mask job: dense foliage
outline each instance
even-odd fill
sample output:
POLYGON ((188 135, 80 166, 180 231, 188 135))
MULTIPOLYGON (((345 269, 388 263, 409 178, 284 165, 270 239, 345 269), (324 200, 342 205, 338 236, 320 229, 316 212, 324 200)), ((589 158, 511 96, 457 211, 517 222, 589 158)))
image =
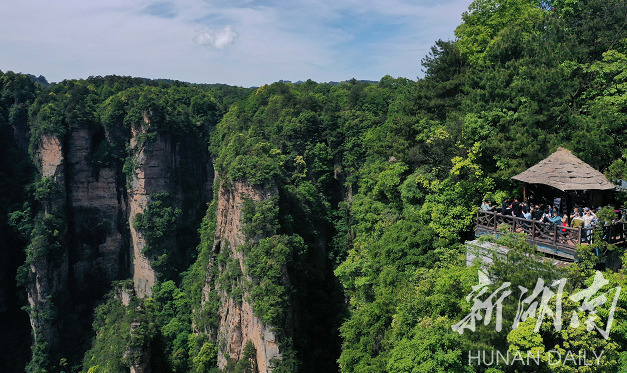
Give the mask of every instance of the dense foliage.
MULTIPOLYGON (((352 80, 335 85, 307 81, 300 84, 273 83, 254 90, 117 77, 97 77, 45 86, 17 73, 0 74, 0 130, 28 124, 33 157, 47 135, 62 140, 76 122, 112 136, 102 136, 90 161, 95 170, 118 165, 132 182, 139 153, 124 141, 129 132, 137 133, 137 149, 164 133, 196 139, 195 145, 208 147, 219 179, 214 180, 214 196, 201 223, 191 210, 198 209, 198 197, 175 201, 167 194, 152 194, 144 212, 137 215, 133 225, 146 239, 145 253, 162 276, 151 297, 138 299, 127 284, 118 284, 96 308, 92 334, 85 338, 87 354, 70 369, 86 372, 125 372, 132 364, 149 363, 155 371, 216 372, 220 341, 216 338, 220 291, 238 303, 250 300, 255 315, 276 331, 284 357, 274 371, 411 372, 576 372, 578 368, 544 361, 532 368, 519 365, 470 366, 467 353, 478 350, 527 351, 605 350, 598 372, 627 370, 626 296, 621 292, 611 334, 606 340, 580 326, 556 331, 550 317, 539 323, 532 317, 511 328, 516 309, 511 303, 503 308, 504 330, 496 332, 492 324, 459 335, 451 328, 472 311, 466 296, 475 290, 480 268, 492 281, 489 292, 508 281, 513 289, 533 289, 540 276, 547 284, 565 277, 564 298, 590 286, 602 261, 599 256, 621 258, 623 249, 599 242, 579 250, 579 261, 563 271, 536 257, 535 249, 515 234, 488 238, 511 249, 507 255, 492 252, 489 269, 465 263, 465 241, 472 237, 475 210, 485 195, 499 199, 522 192, 510 178, 563 146, 614 180, 627 180, 627 4, 620 0, 475 0, 463 15, 454 41, 437 41, 423 61, 424 77, 415 81, 387 76, 374 84, 352 80), (246 200, 242 207, 243 246, 214 248, 218 189, 232 188, 240 182, 271 196, 261 201, 246 200)), ((31 268, 41 257, 53 263, 66 244, 67 224, 59 181, 50 176, 31 180, 28 158, 2 146, 0 172, 0 222, 9 221, 16 229, 8 242, 19 242, 25 249, 17 275, 20 286, 31 287, 35 280, 31 268), (26 197, 18 196, 23 185, 29 185, 26 197)), ((29 372, 70 370, 48 359, 48 351, 35 340, 29 372)), ((254 345, 248 344, 240 361, 227 360, 226 372, 256 371, 254 345)), ((32 319, 61 320, 52 308, 28 309, 32 319)), ((626 286, 623 272, 603 271, 609 287, 626 286)), ((567 299, 563 312, 585 319, 584 311, 567 299)), ((608 304, 599 307, 598 320, 608 321, 608 304)), ((606 208, 599 217, 611 221, 613 211, 606 208)), ((617 193, 617 203, 625 203, 627 196, 617 193)), ((56 297, 41 304, 56 304, 56 297)))

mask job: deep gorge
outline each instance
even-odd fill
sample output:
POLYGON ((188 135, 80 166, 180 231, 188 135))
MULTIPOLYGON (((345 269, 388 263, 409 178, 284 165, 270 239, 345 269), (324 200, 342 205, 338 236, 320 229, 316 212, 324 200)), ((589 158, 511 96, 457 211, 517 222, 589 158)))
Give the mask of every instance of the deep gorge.
MULTIPOLYGON (((585 333, 585 327, 559 334, 547 320, 537 334, 530 319, 521 328, 497 333, 488 326, 460 336, 450 328, 470 311, 466 298, 477 281, 477 268, 466 264, 464 242, 474 238, 475 211, 485 197, 497 203, 522 193, 522 187, 511 178, 562 146, 615 182, 627 179, 627 79, 623 70, 627 62, 626 5, 618 0, 544 1, 474 2, 451 41, 437 41, 422 61, 425 76, 415 80, 385 76, 375 83, 353 79, 336 84, 278 82, 253 88, 112 76, 67 80, 52 84, 31 75, 0 71, 0 369, 4 372, 415 372, 484 372, 466 361, 467 352, 486 348, 553 349, 567 345, 583 349, 606 349, 597 371, 614 372, 626 367, 625 299, 620 298, 614 326, 608 339, 585 333)), ((604 244, 579 248, 579 259, 566 270, 527 260, 535 251, 521 236, 504 234, 491 240, 511 248, 514 255, 488 269, 491 280, 531 288, 539 274, 548 279, 568 278, 567 294, 586 288, 610 255, 620 262, 624 249, 604 244)), ((603 270, 610 287, 626 286, 622 270, 603 270)), ((618 190, 606 216, 627 207, 626 192, 618 190)), ((497 366, 493 372, 521 371, 519 366, 497 366)), ((559 369, 543 362, 538 371, 551 372, 559 369)))

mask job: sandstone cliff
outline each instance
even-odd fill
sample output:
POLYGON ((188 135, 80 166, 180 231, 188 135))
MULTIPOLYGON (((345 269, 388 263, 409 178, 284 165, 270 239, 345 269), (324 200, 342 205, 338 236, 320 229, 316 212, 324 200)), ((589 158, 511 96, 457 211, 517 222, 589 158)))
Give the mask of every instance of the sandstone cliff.
POLYGON ((129 221, 132 243, 132 257, 133 265, 131 269, 136 292, 141 297, 149 295, 157 279, 156 273, 150 264, 151 260, 143 252, 146 246, 145 240, 141 232, 136 229, 134 224, 137 214, 143 212, 149 202, 151 193, 162 192, 171 189, 172 176, 171 171, 175 167, 178 160, 176 156, 176 149, 172 149, 171 138, 166 135, 159 135, 155 140, 148 143, 137 141, 138 135, 145 135, 150 123, 148 118, 144 113, 144 124, 133 128, 133 135, 130 141, 131 154, 133 167, 129 192, 129 204, 130 210, 129 221))
POLYGON ((82 338, 74 333, 75 328, 88 327, 94 303, 102 297, 112 281, 122 278, 128 269, 128 241, 124 226, 124 221, 127 209, 123 189, 123 180, 113 165, 105 168, 95 168, 91 159, 99 136, 86 126, 77 124, 70 124, 65 137, 46 134, 40 139, 38 150, 34 155, 42 180, 51 183, 45 187, 55 191, 42 200, 43 215, 39 219, 52 219, 54 232, 43 231, 39 233, 43 242, 39 245, 36 237, 31 243, 31 252, 46 249, 46 254, 29 254, 35 258, 30 261, 31 280, 27 285, 27 293, 30 309, 30 315, 35 344, 55 352, 65 350, 64 355, 79 354, 81 350, 66 347, 68 339, 82 338), (56 241, 57 247, 49 241, 56 241))
MULTIPOLYGON (((44 343, 52 347, 59 342, 59 325, 52 325, 49 314, 56 311, 56 307, 53 303, 53 299, 57 300, 65 295, 67 288, 68 262, 68 254, 65 250, 53 263, 48 255, 39 256, 30 261, 30 276, 32 280, 27 285, 27 294, 29 305, 29 314, 31 326, 35 343, 44 343)), ((66 196, 65 189, 66 185, 64 176, 66 159, 64 149, 59 139, 51 135, 45 135, 41 140, 40 150, 37 156, 39 161, 40 171, 43 178, 49 178, 61 192, 43 202, 44 218, 52 214, 53 210, 59 210, 63 209, 66 196)))
MULTIPOLYGON (((281 350, 278 344, 278 337, 275 331, 276 326, 264 324, 260 318, 254 315, 249 293, 245 290, 240 303, 230 297, 225 289, 221 289, 214 279, 208 276, 205 286, 205 294, 212 290, 220 293, 219 320, 217 339, 219 348, 218 357, 218 366, 223 369, 227 363, 227 357, 238 361, 242 356, 246 345, 250 340, 254 345, 256 352, 256 362, 259 372, 271 372, 275 362, 281 359, 281 350)), ((245 259, 241 251, 236 249, 245 242, 242 223, 242 207, 246 199, 258 202, 277 195, 276 189, 255 187, 241 182, 234 182, 231 186, 221 185, 218 193, 217 218, 217 223, 212 254, 214 258, 223 250, 228 250, 228 256, 238 262, 242 273, 246 274, 245 259)), ((217 265, 214 259, 210 265, 217 265)), ((218 270, 224 271, 225 267, 218 270)), ((208 274, 213 272, 208 270, 208 274)), ((250 278, 245 279, 250 282, 250 278)))
MULTIPOLYGON (((30 262, 31 280, 27 286, 31 323, 36 343, 42 343, 50 351, 61 351, 67 357, 68 346, 79 345, 74 349, 77 357, 81 352, 79 343, 70 343, 79 329, 82 338, 88 338, 93 309, 109 290, 113 281, 132 277, 137 295, 141 297, 150 296, 158 274, 152 266, 153 258, 144 254, 145 242, 142 232, 133 227, 137 213, 142 213, 154 193, 170 194, 176 206, 184 210, 183 217, 187 221, 197 221, 210 194, 212 170, 209 164, 206 146, 202 140, 191 136, 152 132, 149 136, 145 136, 150 129, 150 122, 145 115, 145 120, 130 131, 117 127, 106 130, 83 124, 70 123, 64 136, 43 135, 34 157, 42 178, 59 190, 54 197, 41 201, 43 214, 59 216, 64 220, 68 231, 55 233, 65 240, 52 260, 50 255, 39 256, 30 262), (120 148, 129 150, 126 159, 127 167, 123 167, 125 154, 109 155, 106 162, 98 161, 96 153, 104 147, 111 149, 115 143, 127 145, 120 148), (79 320, 80 325, 66 327, 70 319, 79 320)), ((169 237, 176 251, 176 237, 169 237)))
POLYGON ((67 182, 68 224, 69 224, 71 276, 72 284, 83 294, 88 294, 117 279, 123 278, 129 267, 128 236, 125 227, 128 208, 124 188, 124 179, 114 163, 104 167, 95 165, 92 159, 96 149, 106 139, 101 132, 95 132, 83 125, 70 125, 66 140, 65 178, 67 182))
MULTIPOLYGON (((139 297, 150 296, 157 279, 157 273, 152 264, 158 254, 145 254, 146 240, 142 232, 135 227, 137 214, 143 213, 151 200, 151 195, 158 193, 166 193, 172 197, 174 205, 183 210, 184 218, 199 216, 204 213, 205 202, 211 197, 212 181, 212 170, 205 144, 190 135, 178 136, 168 133, 149 133, 152 124, 146 112, 143 113, 143 122, 133 127, 129 146, 132 170, 128 187, 129 205, 128 220, 131 234, 132 252, 132 263, 131 270, 136 292, 139 297)), ((169 237, 170 245, 177 246, 174 237, 169 237)))

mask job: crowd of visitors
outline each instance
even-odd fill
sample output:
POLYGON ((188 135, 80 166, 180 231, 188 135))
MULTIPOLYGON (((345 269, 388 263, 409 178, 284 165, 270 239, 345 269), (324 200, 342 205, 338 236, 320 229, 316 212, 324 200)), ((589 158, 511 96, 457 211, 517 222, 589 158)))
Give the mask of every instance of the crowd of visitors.
MULTIPOLYGON (((521 201, 517 198, 507 199, 500 206, 491 204, 490 200, 485 199, 481 205, 480 209, 484 211, 492 211, 503 215, 516 217, 545 224, 548 229, 553 230, 556 225, 565 234, 569 231, 566 227, 581 228, 580 242, 587 243, 591 243, 593 238, 593 228, 599 224, 599 219, 597 214, 602 208, 574 207, 571 213, 566 214, 563 201, 556 197, 552 204, 548 203, 542 203, 534 204, 532 197, 526 201, 521 201), (560 213, 559 209, 560 205, 563 209, 560 213)), ((623 223, 621 224, 607 224, 611 222, 604 222, 602 229, 602 240, 612 242, 624 241, 627 237, 627 211, 615 209, 616 214, 614 220, 610 223, 623 223)), ((525 226, 531 227, 531 223, 524 220, 519 222, 520 226, 523 231, 525 226)))
MULTIPOLYGON (((480 210, 497 212, 505 215, 509 215, 521 218, 538 221, 549 224, 557 224, 566 227, 568 226, 576 228, 590 228, 595 226, 598 219, 594 209, 587 207, 580 208, 576 206, 570 215, 566 213, 560 213, 552 204, 536 204, 526 201, 520 201, 516 198, 511 199, 507 198, 500 207, 492 205, 488 199, 484 199, 480 210)), ((625 222, 626 214, 616 209, 617 215, 615 222, 621 221, 625 222)), ((595 210, 600 211, 600 207, 595 210)))

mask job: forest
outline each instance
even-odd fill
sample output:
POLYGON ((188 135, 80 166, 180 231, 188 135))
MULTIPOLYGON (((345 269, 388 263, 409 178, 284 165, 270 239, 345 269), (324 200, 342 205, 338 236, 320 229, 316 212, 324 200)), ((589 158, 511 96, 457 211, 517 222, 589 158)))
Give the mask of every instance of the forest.
MULTIPOLYGON (((482 238, 509 248, 508 256, 494 255, 491 265, 466 264, 467 241, 474 239, 475 212, 485 197, 500 203, 507 197, 522 195, 522 184, 510 179, 563 146, 614 181, 627 180, 627 2, 619 0, 475 0, 464 14, 452 40, 437 40, 422 61, 416 61, 417 80, 385 76, 375 83, 353 79, 334 85, 309 80, 295 84, 280 82, 252 88, 109 76, 49 84, 41 77, 0 71, 0 284, 0 369, 4 372, 399 372, 627 372, 627 277, 600 265, 606 255, 627 262, 624 248, 599 241, 577 248, 578 260, 563 268, 537 258, 535 249, 515 232, 482 238), (498 294, 505 282, 513 292, 502 305, 503 326, 497 329, 495 319, 472 319, 473 330, 454 328, 475 310, 472 295, 498 294), (522 289, 537 289, 539 279, 544 279, 544 309, 515 322, 522 289), (578 307, 585 290, 600 284, 603 292, 584 298, 596 308, 578 307), (566 354, 587 351, 589 366, 565 360, 566 354), (524 358, 489 362, 494 351, 524 358), (539 355, 539 362, 528 363, 527 353, 539 355), (488 359, 473 360, 480 351, 487 351, 488 359)), ((616 206, 627 209, 627 192, 616 192, 616 206)))

